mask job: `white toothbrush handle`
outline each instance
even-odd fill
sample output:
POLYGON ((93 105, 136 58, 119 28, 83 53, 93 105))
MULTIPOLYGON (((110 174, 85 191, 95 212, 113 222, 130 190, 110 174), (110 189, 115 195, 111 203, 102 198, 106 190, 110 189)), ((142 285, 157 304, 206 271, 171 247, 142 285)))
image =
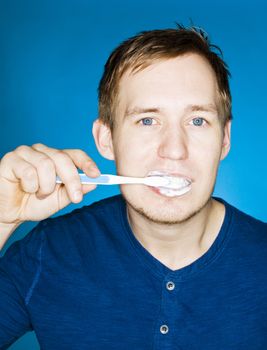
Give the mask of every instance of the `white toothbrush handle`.
POLYGON ((157 176, 157 175, 139 178, 140 177, 132 177, 113 175, 102 175, 109 178, 110 184, 143 184, 149 186, 156 187, 165 186, 170 183, 168 179, 161 176, 157 176))
MULTIPOLYGON (((130 184, 144 184, 150 186, 163 186, 167 184, 169 180, 162 178, 164 177, 156 176, 152 176, 143 178, 122 176, 107 174, 103 174, 98 177, 94 178, 89 177, 82 173, 79 174, 82 185, 83 184, 87 184, 106 185, 130 184)), ((61 179, 57 176, 56 181, 56 183, 62 183, 61 179)))
MULTIPOLYGON (((103 174, 98 177, 94 178, 89 177, 82 173, 80 173, 79 175, 82 184, 87 184, 106 185, 127 184, 135 184, 140 183, 140 184, 144 183, 144 182, 143 178, 128 177, 113 175, 107 174, 103 174)), ((56 182, 57 183, 62 183, 62 181, 57 175, 56 182)))

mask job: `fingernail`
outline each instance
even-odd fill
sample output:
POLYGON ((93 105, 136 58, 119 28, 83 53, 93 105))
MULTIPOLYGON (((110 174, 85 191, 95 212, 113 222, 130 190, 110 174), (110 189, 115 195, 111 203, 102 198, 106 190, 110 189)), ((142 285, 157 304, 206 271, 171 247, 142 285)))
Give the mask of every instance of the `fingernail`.
POLYGON ((82 198, 82 192, 80 191, 76 191, 74 192, 74 196, 73 196, 75 201, 80 201, 82 198))

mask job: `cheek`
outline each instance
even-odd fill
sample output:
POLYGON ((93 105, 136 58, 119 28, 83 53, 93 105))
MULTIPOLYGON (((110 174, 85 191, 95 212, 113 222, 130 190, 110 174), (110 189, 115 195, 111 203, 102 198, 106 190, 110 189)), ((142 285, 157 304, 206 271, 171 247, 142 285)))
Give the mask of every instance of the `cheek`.
POLYGON ((201 180, 203 184, 204 188, 209 187, 215 183, 219 164, 219 160, 218 153, 211 153, 210 151, 210 154, 206 154, 206 157, 204 157, 201 164, 200 163, 201 169, 201 180))
POLYGON ((125 174, 131 175, 133 176, 136 172, 138 175, 138 169, 144 168, 146 162, 150 161, 152 156, 155 152, 153 142, 149 142, 149 140, 145 140, 135 135, 128 133, 128 137, 125 137, 118 139, 114 146, 115 160, 118 172, 125 174))
POLYGON ((202 142, 197 144, 191 143, 189 150, 189 161, 193 169, 194 169, 198 172, 199 178, 201 177, 203 182, 208 182, 213 181, 216 175, 220 160, 221 148, 218 142, 218 138, 210 138, 209 142, 206 140, 202 142))
POLYGON ((192 154, 198 154, 199 157, 203 159, 204 162, 216 162, 220 158, 222 146, 221 134, 219 130, 210 129, 205 132, 188 136, 188 144, 190 148, 192 154))

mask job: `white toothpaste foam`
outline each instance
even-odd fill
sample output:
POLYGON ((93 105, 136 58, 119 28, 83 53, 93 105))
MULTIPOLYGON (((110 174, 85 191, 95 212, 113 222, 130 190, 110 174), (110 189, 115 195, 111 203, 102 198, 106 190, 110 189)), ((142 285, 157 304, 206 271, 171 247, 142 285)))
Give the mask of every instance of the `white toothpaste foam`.
POLYGON ((163 187, 158 187, 159 193, 165 196, 170 197, 180 196, 190 191, 191 189, 191 183, 192 181, 188 179, 183 177, 175 176, 165 171, 161 171, 157 170, 149 172, 147 176, 161 176, 169 179, 169 183, 163 187))

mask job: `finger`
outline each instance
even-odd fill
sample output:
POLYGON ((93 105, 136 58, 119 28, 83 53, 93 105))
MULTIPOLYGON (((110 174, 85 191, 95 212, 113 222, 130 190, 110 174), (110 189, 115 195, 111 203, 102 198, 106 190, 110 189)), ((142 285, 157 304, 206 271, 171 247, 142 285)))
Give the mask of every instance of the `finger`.
POLYGON ((71 158, 76 166, 84 172, 87 176, 92 177, 96 177, 101 175, 100 171, 97 166, 95 162, 87 155, 87 153, 79 149, 64 149, 63 151, 67 153, 71 158))
POLYGON ((96 190, 97 185, 93 185, 83 184, 82 187, 82 191, 84 195, 94 190, 95 188, 96 190))
POLYGON ((34 166, 21 158, 13 152, 11 152, 2 157, 1 163, 0 176, 10 182, 19 183, 22 190, 27 193, 35 193, 39 188, 39 184, 37 172, 34 166))
POLYGON ((32 148, 28 146, 20 146, 13 152, 21 158, 33 165, 36 169, 38 177, 39 184, 39 188, 36 194, 38 198, 43 198, 51 194, 55 189, 55 185, 56 171, 54 163, 47 155, 42 152, 37 151, 32 148))
POLYGON ((36 150, 45 154, 53 160, 55 166, 56 172, 61 179, 63 183, 66 187, 67 192, 69 197, 72 202, 77 203, 81 201, 83 195, 82 191, 82 187, 79 175, 78 176, 78 171, 73 161, 69 155, 61 150, 56 149, 48 147, 42 144, 36 144, 31 146, 36 150))

